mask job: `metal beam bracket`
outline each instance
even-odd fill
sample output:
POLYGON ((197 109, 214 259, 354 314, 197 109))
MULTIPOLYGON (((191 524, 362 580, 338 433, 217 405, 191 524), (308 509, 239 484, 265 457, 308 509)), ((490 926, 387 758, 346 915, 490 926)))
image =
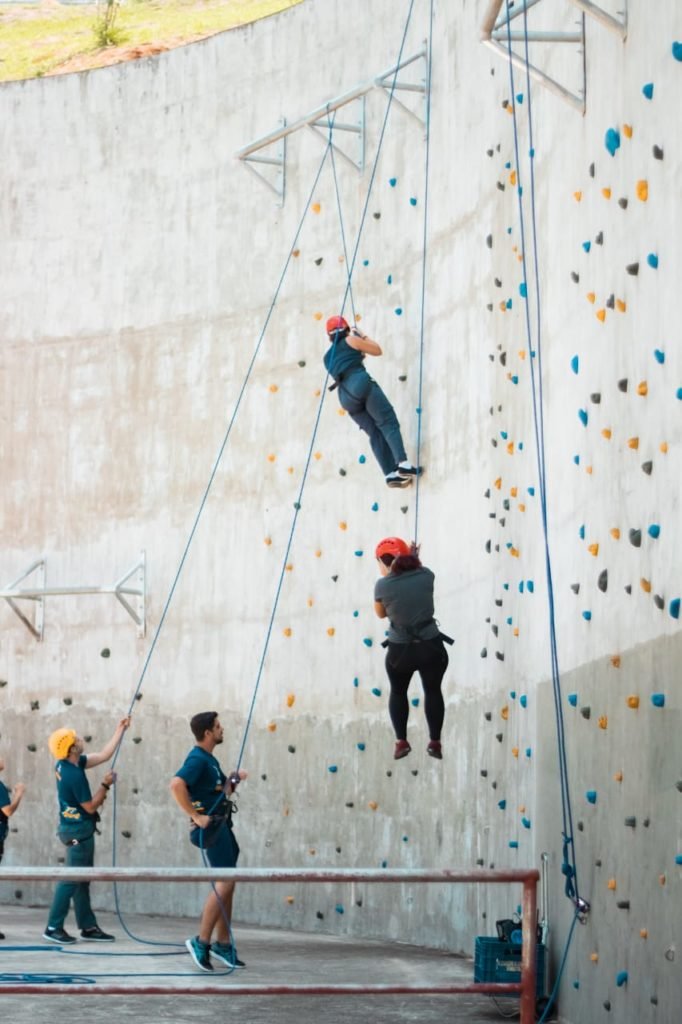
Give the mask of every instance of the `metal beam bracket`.
POLYGON ((136 624, 138 637, 144 638, 146 626, 146 553, 141 552, 139 559, 127 572, 111 585, 86 585, 49 587, 45 586, 46 558, 36 560, 16 579, 6 587, 0 590, 0 598, 4 599, 36 639, 41 642, 44 632, 44 602, 46 597, 59 596, 79 596, 95 594, 113 594, 136 624), (34 601, 34 612, 32 620, 22 609, 18 601, 34 601), (25 581, 33 575, 33 586, 19 586, 25 581))

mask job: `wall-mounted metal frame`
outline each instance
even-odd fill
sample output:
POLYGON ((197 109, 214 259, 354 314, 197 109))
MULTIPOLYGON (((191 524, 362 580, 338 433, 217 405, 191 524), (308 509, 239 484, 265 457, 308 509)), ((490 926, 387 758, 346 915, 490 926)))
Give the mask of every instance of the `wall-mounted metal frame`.
POLYGON ((276 194, 281 206, 285 200, 286 166, 286 146, 282 145, 276 156, 256 156, 260 151, 279 143, 285 144, 285 139, 302 128, 308 128, 327 142, 331 129, 334 149, 359 172, 364 171, 366 126, 365 113, 365 95, 377 88, 393 92, 394 101, 411 116, 426 126, 428 99, 426 93, 428 79, 428 47, 426 43, 420 50, 366 82, 359 85, 345 93, 320 105, 307 114, 288 124, 283 117, 280 122, 280 127, 251 142, 237 151, 235 155, 254 174, 276 194), (400 90, 424 94, 424 113, 421 117, 395 96, 400 90), (400 78, 401 71, 423 60, 424 74, 422 82, 406 81, 400 78), (282 185, 275 185, 263 174, 252 167, 254 163, 277 165, 282 185), (330 127, 331 114, 355 103, 355 110, 343 121, 337 121, 335 117, 330 127), (348 136, 354 140, 354 151, 348 143, 348 136), (345 136, 346 143, 339 141, 345 136))
POLYGON ((146 555, 141 551, 139 559, 127 572, 111 585, 84 585, 47 587, 45 583, 46 573, 46 558, 35 560, 18 578, 0 591, 0 598, 5 599, 15 613, 37 640, 42 641, 44 632, 44 602, 46 597, 61 596, 79 596, 97 594, 113 594, 136 624, 138 637, 144 637, 146 626, 146 555), (33 619, 29 618, 17 603, 19 601, 31 601, 34 605, 33 619), (31 577, 34 586, 21 586, 31 577))

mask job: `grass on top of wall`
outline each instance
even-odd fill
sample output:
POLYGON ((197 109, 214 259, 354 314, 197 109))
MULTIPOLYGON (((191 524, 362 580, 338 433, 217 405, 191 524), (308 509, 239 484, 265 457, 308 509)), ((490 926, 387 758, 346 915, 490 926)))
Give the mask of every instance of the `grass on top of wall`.
POLYGON ((155 54, 281 12, 303 0, 126 0, 118 6, 112 28, 107 33, 110 43, 102 47, 102 19, 107 9, 107 3, 71 4, 48 0, 24 4, 0 0, 0 82, 4 82, 86 70, 155 54))

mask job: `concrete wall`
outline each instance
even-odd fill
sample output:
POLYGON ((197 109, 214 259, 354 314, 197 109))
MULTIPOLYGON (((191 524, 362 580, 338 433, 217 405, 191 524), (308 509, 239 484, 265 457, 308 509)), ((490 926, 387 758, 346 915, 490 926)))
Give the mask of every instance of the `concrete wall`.
MULTIPOLYGON (((46 736, 66 723, 102 744, 130 701, 324 152, 310 132, 288 142, 287 199, 282 210, 232 156, 237 148, 393 65, 409 4, 310 1, 276 18, 147 60, 95 72, 0 87, 0 221, 3 582, 45 554, 49 584, 110 582, 147 551, 149 628, 144 641, 112 597, 48 599, 44 641, 38 645, 7 606, 0 614, 1 741, 9 781, 23 777, 29 789, 6 853, 8 863, 55 863, 54 800, 46 736)), ((246 743, 238 832, 245 866, 525 866, 550 853, 551 961, 557 966, 572 914, 562 892, 559 787, 548 639, 548 604, 529 374, 530 354, 519 288, 522 277, 508 68, 477 43, 483 4, 435 4, 426 280, 422 459, 428 470, 418 496, 423 559, 437 572, 438 619, 453 636, 442 764, 428 759, 421 706, 412 710, 410 758, 394 764, 378 621, 372 613, 373 546, 382 535, 414 533, 415 493, 386 490, 367 444, 330 395, 325 403, 246 743)), ((588 21, 586 59, 588 102, 584 119, 540 88, 533 91, 548 510, 567 749, 581 892, 594 909, 570 947, 561 1001, 564 1020, 597 1019, 608 1002, 620 1021, 673 1020, 679 998, 680 632, 670 602, 679 596, 680 360, 676 294, 682 266, 679 226, 679 86, 682 67, 670 53, 682 30, 674 0, 649 5, 631 1, 627 43, 588 21), (609 126, 621 130, 621 147, 612 159, 602 141, 609 126), (636 199, 637 181, 648 180, 648 201, 636 199)), ((195 864, 166 784, 191 744, 187 718, 206 706, 218 709, 228 727, 222 762, 236 761, 251 703, 322 388, 323 317, 339 309, 346 276, 332 169, 327 161, 307 214, 146 678, 119 764, 117 864, 195 864)), ((352 292, 364 328, 386 348, 374 371, 398 409, 412 455, 416 444, 425 187, 425 136, 417 119, 392 108, 358 252, 352 292)), ((242 887, 236 907, 240 919, 314 930, 388 936, 465 952, 519 901, 512 889, 394 890, 365 887, 283 891, 242 887)), ((354 245, 387 103, 377 90, 367 97, 367 168, 362 175, 337 162, 346 239, 354 245)), ((153 888, 123 891, 122 907, 196 912, 202 892, 153 888)), ((581 54, 556 47, 530 55, 576 89, 582 81, 581 54)), ((532 10, 531 25, 570 28, 577 12, 564 2, 532 10)), ((429 34, 429 4, 416 0, 403 51, 412 54, 429 34)), ((526 83, 517 77, 520 153, 528 152, 526 83)), ((112 821, 106 816, 98 859, 112 857, 112 821)), ((49 890, 27 886, 22 899, 47 901, 49 890)), ((524 202, 530 198, 527 162, 523 159, 524 202)))

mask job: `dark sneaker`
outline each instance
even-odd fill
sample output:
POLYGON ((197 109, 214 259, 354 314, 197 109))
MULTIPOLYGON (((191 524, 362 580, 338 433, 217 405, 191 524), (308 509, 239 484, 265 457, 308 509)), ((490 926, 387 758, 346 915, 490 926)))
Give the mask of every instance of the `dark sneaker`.
POLYGON ((67 933, 64 928, 55 928, 47 927, 42 935, 43 939, 59 944, 69 944, 74 943, 77 941, 75 937, 67 933))
POLYGON ((210 960, 211 945, 203 942, 197 937, 187 939, 185 943, 187 949, 196 966, 200 969, 207 972, 213 972, 213 967, 210 960))
POLYGON ((423 472, 423 467, 414 465, 408 461, 405 461, 398 464, 397 471, 400 475, 415 476, 420 476, 423 472))
POLYGON ((93 927, 81 930, 81 938, 88 941, 109 942, 115 942, 115 937, 102 931, 98 926, 93 926, 93 927))
POLYGON ((411 750, 411 746, 407 740, 402 739, 396 741, 393 755, 395 760, 401 759, 407 756, 411 750))
POLYGON ((403 475, 396 470, 385 477, 386 483, 389 487, 396 488, 403 488, 409 486, 412 481, 412 477, 403 475))
POLYGON ((4 940, 5 938, 5 934, 0 932, 0 940, 4 940))
POLYGON ((436 759, 442 759, 442 746, 440 741, 430 740, 427 746, 427 754, 432 757, 436 759))
POLYGON ((211 956, 227 966, 234 969, 246 967, 245 963, 238 958, 236 948, 231 944, 222 944, 214 941, 210 948, 211 956))

